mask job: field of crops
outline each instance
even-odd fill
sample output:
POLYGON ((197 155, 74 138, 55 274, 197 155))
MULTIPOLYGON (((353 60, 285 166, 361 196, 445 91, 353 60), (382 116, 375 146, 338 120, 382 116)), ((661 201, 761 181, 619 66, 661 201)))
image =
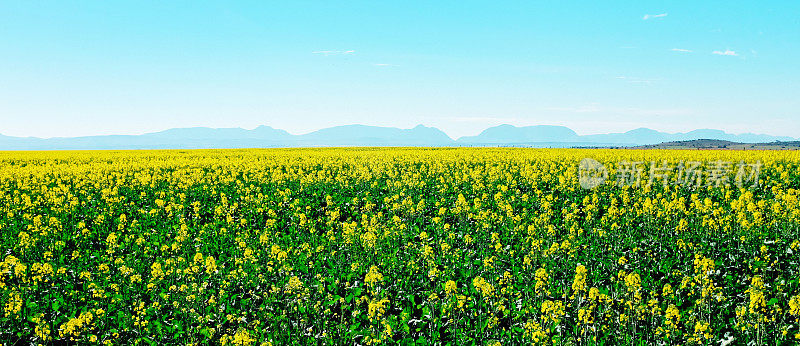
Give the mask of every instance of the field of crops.
POLYGON ((55 341, 110 344, 216 344, 253 345, 318 344, 721 344, 778 344, 800 339, 800 153, 783 151, 683 151, 502 149, 326 149, 86 152, 0 152, 0 343, 46 344, 55 341), (592 189, 581 188, 578 166, 583 158, 594 159, 608 167, 608 180, 592 189), (740 169, 758 163, 761 171, 740 176, 740 169), (686 174, 690 162, 699 162, 694 177, 686 174))

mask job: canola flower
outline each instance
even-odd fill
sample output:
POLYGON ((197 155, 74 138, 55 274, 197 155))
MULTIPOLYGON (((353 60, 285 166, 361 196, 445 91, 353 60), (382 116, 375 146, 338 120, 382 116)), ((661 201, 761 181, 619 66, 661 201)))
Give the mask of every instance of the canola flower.
POLYGON ((478 148, 316 148, 247 150, 0 152, 0 344, 212 344, 237 345, 332 344, 713 344, 727 340, 736 344, 793 344, 800 338, 800 153, 792 151, 682 151, 478 148), (612 179, 590 190, 580 186, 578 163, 587 156, 607 165, 611 177, 636 162, 657 162, 656 177, 647 169, 623 172, 641 183, 636 186, 612 179), (737 164, 761 162, 758 184, 735 186, 737 164), (704 171, 687 172, 688 163, 698 163, 704 171), (730 171, 719 173, 720 162, 732 162, 730 171))

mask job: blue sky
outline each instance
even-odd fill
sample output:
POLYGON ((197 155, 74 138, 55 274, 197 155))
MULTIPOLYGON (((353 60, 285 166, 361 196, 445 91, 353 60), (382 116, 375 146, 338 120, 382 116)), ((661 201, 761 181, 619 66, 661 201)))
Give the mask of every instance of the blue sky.
POLYGON ((735 133, 751 132, 800 137, 800 1, 733 2, 725 1, 534 2, 466 1, 442 2, 418 1, 240 1, 233 4, 226 1, 0 1, 0 6, 0 134, 49 137, 103 134, 135 134, 172 128, 195 126, 252 128, 264 124, 299 134, 330 126, 355 123, 408 128, 418 124, 438 127, 455 138, 503 123, 518 125, 552 124, 569 126, 581 134, 617 132, 643 127, 672 132, 713 127, 735 133))

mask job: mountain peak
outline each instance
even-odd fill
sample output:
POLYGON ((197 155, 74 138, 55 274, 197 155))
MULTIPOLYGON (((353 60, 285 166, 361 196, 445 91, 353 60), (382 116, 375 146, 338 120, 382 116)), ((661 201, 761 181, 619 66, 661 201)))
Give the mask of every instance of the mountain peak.
POLYGON ((643 127, 641 127, 625 132, 626 133, 632 134, 637 133, 649 133, 647 134, 654 133, 659 133, 658 131, 651 129, 643 127))
POLYGON ((478 136, 467 136, 459 138, 458 142, 474 144, 510 144, 514 143, 518 144, 544 142, 568 142, 576 140, 578 137, 577 133, 567 127, 554 125, 541 125, 518 127, 508 124, 503 124, 497 126, 491 127, 483 131, 478 136))

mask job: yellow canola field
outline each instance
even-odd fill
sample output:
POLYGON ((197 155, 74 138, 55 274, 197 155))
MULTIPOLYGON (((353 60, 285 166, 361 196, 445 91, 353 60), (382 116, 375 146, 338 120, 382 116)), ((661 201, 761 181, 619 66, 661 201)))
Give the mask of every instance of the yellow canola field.
POLYGON ((485 148, 321 148, 235 150, 0 152, 0 344, 46 344, 58 340, 94 344, 219 344, 231 345, 337 344, 644 344, 792 343, 800 340, 800 151, 699 151, 485 148))

